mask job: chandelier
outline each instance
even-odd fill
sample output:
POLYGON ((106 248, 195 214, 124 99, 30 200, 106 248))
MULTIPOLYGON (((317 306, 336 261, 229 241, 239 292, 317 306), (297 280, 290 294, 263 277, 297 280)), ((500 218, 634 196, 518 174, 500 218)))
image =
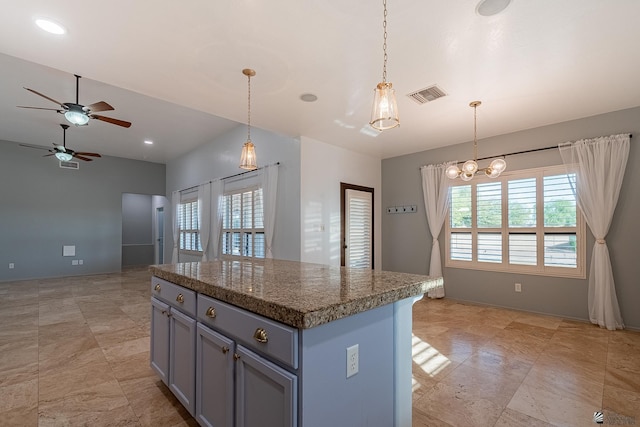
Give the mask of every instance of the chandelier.
POLYGON ((250 122, 251 114, 251 92, 250 79, 257 74, 253 69, 243 69, 242 73, 248 77, 248 108, 247 131, 247 140, 244 144, 242 150, 240 163, 239 167, 248 170, 253 170, 257 169, 257 162, 254 144, 252 143, 250 135, 251 126, 250 122))
POLYGON ((393 128, 399 126, 399 119, 395 95, 395 91, 392 87, 392 83, 386 81, 387 47, 387 11, 386 0, 383 0, 383 6, 384 10, 383 17, 383 69, 382 82, 378 84, 374 92, 374 100, 370 125, 375 129, 381 131, 393 128))
POLYGON ((486 168, 478 168, 477 159, 477 107, 481 105, 481 101, 474 101, 469 104, 469 106, 474 108, 474 137, 473 141, 474 151, 474 159, 464 162, 461 170, 456 164, 449 166, 446 170, 447 178, 454 179, 459 176, 463 181, 469 181, 478 173, 482 173, 491 178, 497 178, 506 168, 506 162, 503 158, 494 159, 486 168))

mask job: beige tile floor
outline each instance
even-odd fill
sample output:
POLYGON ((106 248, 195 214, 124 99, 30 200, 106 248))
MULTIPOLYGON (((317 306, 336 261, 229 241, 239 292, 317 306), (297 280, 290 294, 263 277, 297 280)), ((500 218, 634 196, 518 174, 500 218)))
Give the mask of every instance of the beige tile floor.
MULTIPOLYGON (((414 305, 413 369, 414 377, 413 426, 593 426, 593 411, 604 410, 606 425, 640 425, 640 333, 620 331, 610 332, 584 323, 508 310, 456 303, 446 300, 421 300, 414 305)), ((121 273, 67 278, 0 283, 0 426, 196 426, 195 422, 148 367, 149 327, 149 275, 144 268, 121 273)))

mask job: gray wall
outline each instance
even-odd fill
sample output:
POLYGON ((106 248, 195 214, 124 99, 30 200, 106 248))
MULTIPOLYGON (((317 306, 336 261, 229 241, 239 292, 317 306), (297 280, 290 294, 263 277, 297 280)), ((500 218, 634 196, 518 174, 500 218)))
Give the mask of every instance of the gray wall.
POLYGON ((79 275, 121 271, 122 221, 122 193, 165 194, 165 165, 105 156, 92 162, 81 162, 79 170, 60 169, 57 160, 50 157, 42 158, 43 151, 21 147, 17 143, 0 141, 0 183, 0 281, 34 278, 79 275), (76 245, 76 257, 62 257, 62 245, 76 245), (71 266, 74 259, 83 261, 83 265, 71 266), (8 263, 15 263, 15 269, 8 269, 8 263))
MULTIPOLYGON (((618 204, 607 239, 611 258, 617 294, 625 324, 629 327, 640 328, 640 312, 637 308, 640 301, 640 267, 636 245, 640 238, 640 228, 637 215, 640 210, 640 193, 637 188, 640 183, 640 151, 637 146, 640 135, 640 107, 479 140, 477 156, 482 157, 555 145, 567 141, 628 132, 633 134, 629 158, 618 204)), ((428 231, 423 199, 419 166, 440 163, 450 160, 466 160, 473 155, 472 142, 382 160, 382 198, 383 270, 428 274, 432 238, 428 231), (385 206, 418 205, 418 214, 389 215, 385 213, 385 206)), ((446 296, 455 299, 588 320, 587 302, 588 280, 571 279, 448 268, 443 268, 446 296), (515 282, 522 283, 522 293, 514 293, 515 282)), ((508 170, 515 170, 562 164, 557 149, 508 157, 508 170)), ((587 260, 589 264, 594 238, 588 231, 587 260)), ((444 262, 444 231, 440 236, 443 264, 444 262)))
MULTIPOLYGON (((256 128, 251 128, 252 141, 255 145, 258 165, 266 165, 280 162, 278 182, 276 217, 273 246, 274 258, 293 260, 300 260, 300 143, 298 139, 284 136, 256 128)), ((167 163, 166 178, 167 197, 170 201, 172 191, 185 189, 215 179, 243 172, 238 166, 242 147, 247 137, 245 124, 240 126, 179 158, 167 163)), ((171 262, 171 255, 173 244, 171 224, 172 216, 170 208, 165 210, 165 262, 171 262)), ((184 257, 180 261, 198 260, 184 257)))

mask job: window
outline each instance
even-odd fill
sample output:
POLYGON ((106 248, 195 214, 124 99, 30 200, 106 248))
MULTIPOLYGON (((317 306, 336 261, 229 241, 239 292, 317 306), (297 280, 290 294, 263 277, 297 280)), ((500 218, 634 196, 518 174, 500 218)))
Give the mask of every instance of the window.
POLYGON ((577 208, 575 195, 572 190, 576 177, 575 173, 567 174, 563 166, 513 172, 496 179, 477 177, 472 181, 453 184, 450 188, 451 201, 447 227, 446 266, 450 267, 581 278, 585 278, 585 225, 577 208))
POLYGON ((243 258, 265 258, 265 241, 263 215, 263 200, 261 188, 253 188, 225 194, 222 203, 222 254, 228 258, 238 257, 243 258))
POLYGON ((178 205, 179 242, 179 248, 181 252, 186 253, 202 252, 200 237, 200 227, 198 221, 198 203, 197 199, 183 202, 178 205))

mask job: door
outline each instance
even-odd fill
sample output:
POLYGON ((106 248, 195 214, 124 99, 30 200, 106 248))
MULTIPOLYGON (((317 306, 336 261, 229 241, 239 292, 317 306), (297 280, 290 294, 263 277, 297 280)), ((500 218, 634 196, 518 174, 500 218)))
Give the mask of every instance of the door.
POLYGON ((169 388, 192 416, 195 414, 195 373, 196 325, 196 321, 175 309, 171 309, 170 324, 170 345, 169 368, 169 388))
POLYGON ((155 298, 151 298, 151 303, 152 309, 150 331, 150 364, 152 368, 165 384, 168 385, 169 375, 169 352, 170 316, 169 318, 170 309, 168 305, 161 302, 155 298))
POLYGON ((236 352, 238 357, 236 369, 236 427, 295 427, 297 423, 297 377, 291 373, 277 366, 238 344, 236 352))
POLYGON ((161 207, 156 209, 156 264, 164 264, 164 211, 163 207, 161 207))
POLYGON ((356 268, 367 268, 372 269, 374 265, 373 260, 373 198, 374 192, 373 188, 341 183, 341 230, 343 246, 341 253, 341 265, 356 268))
POLYGON ((233 427, 234 415, 233 411, 234 393, 234 364, 233 355, 235 351, 234 341, 210 329, 199 322, 197 328, 196 382, 196 419, 200 425, 212 427, 233 427))

